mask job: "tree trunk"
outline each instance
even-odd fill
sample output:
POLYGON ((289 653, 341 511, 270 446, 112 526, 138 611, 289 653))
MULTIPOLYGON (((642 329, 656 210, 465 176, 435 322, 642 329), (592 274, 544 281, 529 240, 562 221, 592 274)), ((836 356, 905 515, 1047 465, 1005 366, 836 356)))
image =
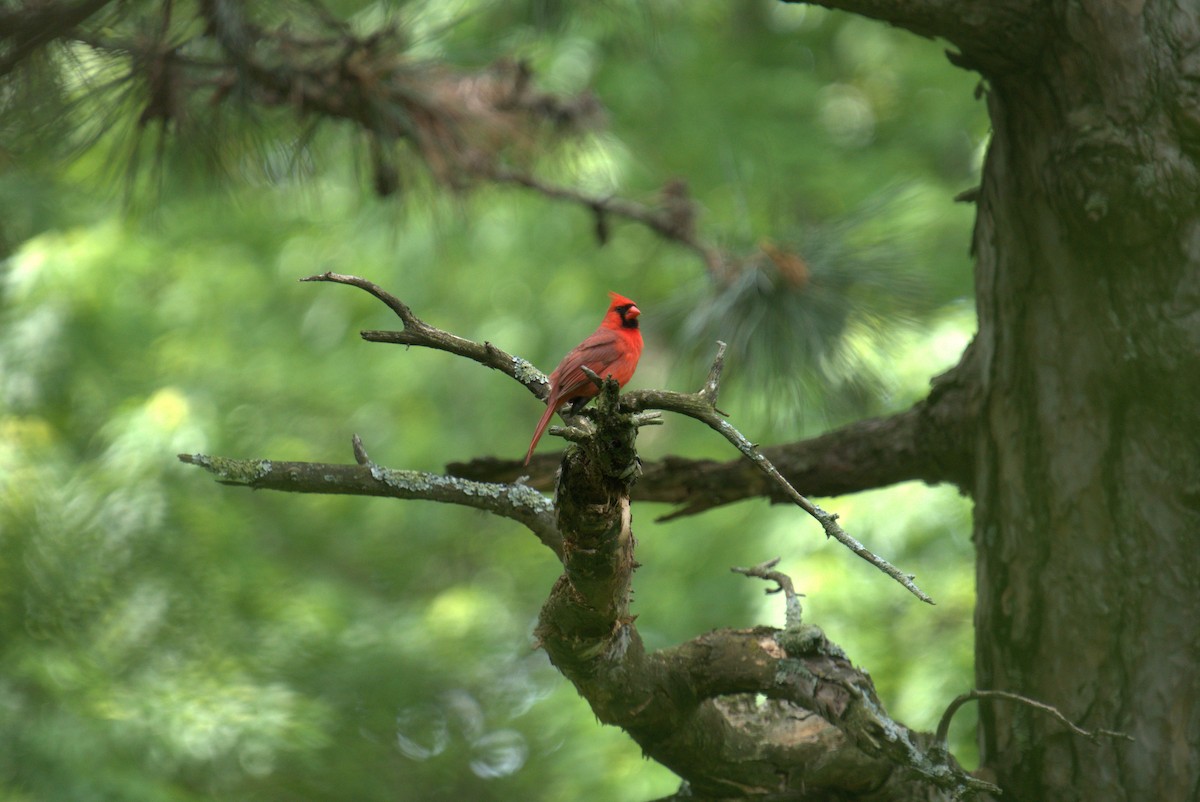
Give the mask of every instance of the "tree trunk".
POLYGON ((990 74, 989 106, 994 132, 984 172, 976 234, 979 333, 976 345, 984 400, 976 444, 974 536, 978 552, 977 673, 979 688, 1011 690, 1050 703, 1083 726, 1121 730, 1136 740, 1092 742, 1067 734, 1058 722, 1027 708, 994 703, 981 708, 982 760, 1011 800, 1196 800, 1200 791, 1200 720, 1196 668, 1200 663, 1200 320, 1200 228, 1196 158, 1200 153, 1200 30, 1194 5, 1162 3, 1085 2, 1055 5, 1040 56, 1019 71, 990 74))

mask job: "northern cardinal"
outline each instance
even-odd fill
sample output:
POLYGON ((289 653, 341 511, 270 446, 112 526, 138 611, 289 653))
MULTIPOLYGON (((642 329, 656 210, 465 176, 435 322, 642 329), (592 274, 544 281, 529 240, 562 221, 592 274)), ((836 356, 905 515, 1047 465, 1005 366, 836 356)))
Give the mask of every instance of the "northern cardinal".
POLYGON ((640 311, 633 301, 616 293, 610 292, 611 304, 599 328, 565 356, 549 378, 550 389, 546 410, 537 425, 524 464, 528 465, 536 446, 553 415, 564 403, 571 402, 576 412, 591 398, 598 394, 598 387, 581 369, 585 366, 602 378, 614 378, 620 386, 624 386, 634 374, 643 346, 643 341, 639 326, 640 311))

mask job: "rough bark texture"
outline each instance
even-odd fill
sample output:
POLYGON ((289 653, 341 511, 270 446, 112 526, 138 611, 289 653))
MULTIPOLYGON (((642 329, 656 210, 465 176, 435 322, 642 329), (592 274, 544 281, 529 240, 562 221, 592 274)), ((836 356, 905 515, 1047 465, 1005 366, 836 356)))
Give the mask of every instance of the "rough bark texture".
POLYGON ((1115 728, 1137 740, 1094 743, 1067 735, 1058 723, 1027 709, 998 704, 982 707, 982 759, 1012 800, 1196 800, 1200 791, 1200 709, 1195 668, 1200 664, 1200 404, 1200 212, 1198 201, 1200 29, 1194 4, 1088 1, 1048 6, 1046 47, 1020 70, 990 69, 988 101, 994 132, 983 178, 976 235, 980 374, 984 407, 976 438, 975 535, 978 552, 977 663, 978 687, 1012 690, 1050 703, 1084 726, 1115 728))
POLYGON ((718 630, 670 649, 647 654, 629 609, 635 546, 629 493, 636 459, 629 416, 617 414, 616 384, 612 382, 599 404, 596 435, 565 454, 555 495, 559 529, 563 535, 563 574, 558 578, 539 616, 536 635, 555 666, 576 686, 601 721, 623 728, 651 758, 674 770, 687 783, 686 799, 763 799, 814 802, 841 800, 950 800, 971 782, 938 744, 890 719, 877 698, 871 680, 816 628, 795 621, 786 629, 718 630))

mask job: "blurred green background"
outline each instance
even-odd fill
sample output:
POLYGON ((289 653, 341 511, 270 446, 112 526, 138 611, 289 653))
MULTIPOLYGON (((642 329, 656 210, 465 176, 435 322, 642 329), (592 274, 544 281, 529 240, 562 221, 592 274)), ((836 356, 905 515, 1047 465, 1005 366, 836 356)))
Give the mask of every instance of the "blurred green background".
MULTIPOLYGON (((334 5, 364 29, 387 17, 410 27, 420 56, 476 67, 503 55, 529 59, 543 88, 566 93, 593 87, 608 109, 608 129, 558 148, 538 169, 559 182, 650 201, 669 178, 686 177, 700 207, 703 235, 737 252, 770 240, 799 249, 836 298, 825 306, 781 305, 777 286, 717 292, 696 257, 632 225, 615 224, 610 243, 598 248, 588 213, 512 190, 486 189, 448 198, 413 176, 397 198, 373 198, 358 136, 348 125, 324 127, 301 160, 286 156, 287 119, 260 120, 259 144, 229 158, 246 168, 217 180, 176 140, 158 165, 119 128, 70 160, 50 142, 41 150, 5 142, 0 161, 0 538, 0 800, 637 800, 671 793, 679 782, 618 731, 603 727, 532 643, 531 627, 557 571, 554 558, 517 524, 431 503, 259 493, 220 486, 175 453, 348 462, 354 432, 381 465, 437 471, 454 459, 522 455, 541 408, 516 384, 461 358, 361 342, 358 329, 397 327, 382 304, 353 288, 296 281, 324 269, 363 275, 395 293, 428 322, 472 339, 487 339, 548 369, 599 322, 611 288, 638 300, 648 349, 632 386, 696 389, 717 335, 740 343, 721 400, 737 426, 762 444, 802 439, 862 416, 901 410, 924 395, 929 377, 953 365, 974 328, 968 246, 973 210, 950 199, 975 182, 988 129, 972 76, 949 66, 939 45, 857 18, 774 2, 562 5, 546 2, 334 5)), ((891 713, 912 726, 931 730, 949 699, 972 685, 970 506, 951 489, 907 485, 823 502, 853 534, 908 572, 939 602, 931 609, 821 534, 799 511, 752 502, 660 525, 666 507, 638 507, 637 621, 651 648, 673 644, 715 627, 783 623, 782 601, 727 569, 780 555, 805 598, 806 615, 872 674, 891 713)), ((670 454, 732 458, 729 448, 695 423, 674 418, 641 436, 643 459, 670 454)), ((973 766, 972 711, 957 718, 952 748, 973 766)))

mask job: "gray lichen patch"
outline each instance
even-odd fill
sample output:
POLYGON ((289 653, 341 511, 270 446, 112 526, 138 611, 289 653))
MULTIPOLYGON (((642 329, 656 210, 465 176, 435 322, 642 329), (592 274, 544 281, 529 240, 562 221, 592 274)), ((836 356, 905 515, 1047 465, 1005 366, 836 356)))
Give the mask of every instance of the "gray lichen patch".
POLYGON ((269 460, 239 460, 200 454, 195 454, 190 458, 193 463, 209 471, 219 481, 233 484, 252 485, 270 474, 274 464, 269 460))
POLYGON ((525 485, 507 485, 507 497, 514 507, 522 507, 527 508, 537 513, 553 513, 554 505, 551 499, 534 489, 525 485))
POLYGON ((512 361, 514 368, 514 376, 521 382, 526 385, 538 383, 548 383, 548 377, 539 370, 531 363, 519 357, 513 356, 512 361))
POLYGON ((424 472, 384 468, 371 462, 369 471, 374 479, 395 489, 417 494, 426 494, 436 486, 435 476, 424 472))
POLYGON ((369 470, 374 479, 404 493, 422 497, 447 500, 462 496, 483 499, 503 500, 515 507, 525 507, 536 512, 552 510, 552 502, 533 489, 524 486, 483 482, 416 471, 383 468, 372 463, 369 470))

